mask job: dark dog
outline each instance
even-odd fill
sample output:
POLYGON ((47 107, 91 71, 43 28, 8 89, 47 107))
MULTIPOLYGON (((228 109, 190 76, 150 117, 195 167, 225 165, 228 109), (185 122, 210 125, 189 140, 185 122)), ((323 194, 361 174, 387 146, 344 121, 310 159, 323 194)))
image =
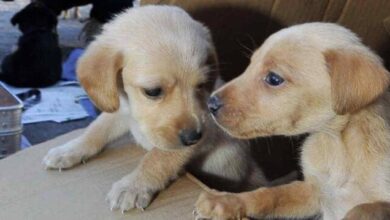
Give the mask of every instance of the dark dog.
POLYGON ((61 63, 61 52, 58 41, 58 37, 55 31, 57 23, 57 19, 55 14, 43 4, 38 2, 32 2, 14 16, 11 20, 12 25, 18 25, 23 34, 18 41, 18 49, 11 54, 5 57, 1 65, 2 73, 0 79, 14 86, 23 87, 42 87, 49 86, 55 83, 60 79, 62 70, 61 63))
POLYGON ((123 11, 128 8, 133 7, 133 4, 134 0, 92 0, 92 2, 93 6, 90 13, 90 17, 94 19, 95 19, 101 23, 105 23, 112 19, 114 15, 123 11))
POLYGON ((92 4, 93 6, 90 13, 90 17, 96 20, 101 23, 105 23, 113 18, 114 15, 125 10, 126 9, 132 7, 134 0, 55 0, 57 1, 49 0, 35 0, 44 4, 58 16, 63 10, 67 10, 73 7, 81 6, 89 4, 92 4))
POLYGON ((123 11, 128 8, 133 7, 134 0, 92 0, 92 8, 90 12, 90 18, 85 25, 81 33, 81 37, 87 44, 95 39, 95 37, 101 33, 102 29, 102 25, 106 23, 112 19, 115 15, 123 11))
POLYGON ((34 1, 41 2, 45 5, 51 10, 58 16, 62 11, 70 9, 74 7, 81 6, 85 5, 90 4, 94 1, 91 0, 36 0, 34 1))

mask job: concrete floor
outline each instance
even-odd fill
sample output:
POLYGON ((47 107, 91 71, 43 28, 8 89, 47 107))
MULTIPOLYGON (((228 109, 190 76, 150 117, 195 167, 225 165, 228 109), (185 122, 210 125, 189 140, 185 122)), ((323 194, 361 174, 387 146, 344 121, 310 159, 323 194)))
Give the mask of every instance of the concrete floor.
MULTIPOLYGON (((16 0, 12 2, 4 2, 0 0, 0 62, 11 51, 12 47, 16 44, 20 34, 19 30, 11 25, 10 20, 14 14, 30 2, 30 0, 16 0)), ((47 122, 24 125, 24 129, 23 134, 33 145, 50 139, 78 128, 86 127, 92 120, 90 117, 86 119, 63 123, 47 122)), ((84 26, 79 20, 73 19, 69 20, 59 19, 58 31, 61 47, 64 52, 64 57, 66 57, 68 52, 73 48, 83 46, 83 42, 79 40, 80 29, 84 26)), ((81 7, 81 12, 83 18, 88 17, 90 6, 81 7)))

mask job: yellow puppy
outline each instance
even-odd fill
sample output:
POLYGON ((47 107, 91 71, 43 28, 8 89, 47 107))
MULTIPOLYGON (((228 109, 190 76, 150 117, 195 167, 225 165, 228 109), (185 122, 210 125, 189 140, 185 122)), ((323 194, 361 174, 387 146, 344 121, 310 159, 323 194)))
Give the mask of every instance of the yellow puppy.
POLYGON ((302 146, 301 160, 305 181, 298 181, 277 187, 261 188, 251 192, 236 194, 203 194, 197 202, 198 217, 205 217, 215 219, 233 219, 245 216, 266 218, 273 217, 301 218, 320 214, 325 220, 348 219, 389 219, 390 183, 390 97, 387 91, 389 83, 389 74, 383 66, 380 58, 362 44, 359 38, 349 30, 335 24, 325 23, 308 23, 284 29, 270 36, 252 56, 250 65, 242 75, 216 91, 210 99, 209 106, 217 123, 226 131, 235 137, 246 138, 273 135, 295 135, 305 133, 310 134, 302 146))
POLYGON ((130 9, 119 15, 111 22, 104 26, 103 32, 88 48, 78 63, 77 71, 81 83, 97 106, 104 111, 87 129, 82 136, 64 145, 50 150, 42 162, 49 168, 63 169, 71 167, 99 153, 107 143, 129 132, 138 144, 149 151, 135 170, 114 184, 108 195, 108 200, 112 209, 120 209, 124 211, 134 208, 142 209, 148 206, 154 195, 163 189, 182 172, 187 164, 199 176, 213 176, 215 183, 225 183, 225 186, 217 185, 226 189, 234 191, 252 188, 257 185, 268 185, 262 172, 251 159, 249 148, 245 143, 232 139, 214 125, 207 111, 206 101, 215 80, 212 68, 216 67, 216 58, 210 34, 207 28, 195 21, 185 12, 177 7, 161 6, 146 6, 130 9), (214 63, 214 67, 209 65, 214 63))

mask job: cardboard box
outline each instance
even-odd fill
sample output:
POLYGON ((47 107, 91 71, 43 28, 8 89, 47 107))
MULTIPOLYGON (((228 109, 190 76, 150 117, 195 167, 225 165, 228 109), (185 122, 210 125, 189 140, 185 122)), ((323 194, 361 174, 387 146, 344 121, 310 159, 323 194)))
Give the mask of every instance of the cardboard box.
MULTIPOLYGON (((86 164, 61 173, 54 171, 45 171, 40 163, 49 148, 65 142, 79 135, 81 131, 77 131, 49 142, 29 148, 10 157, 0 161, 0 219, 37 219, 41 220, 50 219, 176 219, 193 219, 191 213, 194 204, 202 189, 185 177, 181 178, 160 194, 145 213, 134 211, 123 215, 119 212, 111 212, 104 200, 106 194, 110 188, 112 183, 118 180, 124 175, 132 171, 144 153, 140 148, 126 144, 120 145, 114 149, 110 147, 104 152, 86 164)), ((242 73, 249 61, 245 54, 249 55, 257 47, 272 33, 283 27, 299 23, 313 21, 322 21, 337 22, 351 29, 359 34, 368 45, 381 54, 386 61, 390 63, 390 0, 245 0, 143 0, 141 4, 173 4, 181 6, 186 9, 197 19, 201 21, 211 28, 220 58, 222 74, 225 80, 231 79, 242 73)), ((258 139, 256 151, 267 176, 276 177, 296 167, 297 151, 295 147, 299 145, 299 139, 292 143, 290 139, 282 138, 258 139)))
POLYGON ((81 134, 82 129, 65 135, 48 142, 28 148, 0 161, 0 219, 5 220, 71 220, 106 220, 110 219, 155 220, 171 220, 175 219, 186 220, 193 219, 192 211, 195 203, 201 191, 200 187, 185 177, 176 181, 167 189, 161 192, 150 206, 144 212, 133 210, 123 214, 119 210, 111 212, 105 197, 111 188, 112 184, 132 171, 146 152, 139 147, 126 142, 116 143, 114 147, 109 147, 102 153, 85 164, 61 172, 54 170, 45 170, 41 162, 48 149, 57 146, 70 140, 81 134))
POLYGON ((211 28, 213 36, 221 63, 222 63, 221 69, 224 80, 229 80, 241 74, 249 62, 248 57, 252 51, 261 45, 264 40, 271 34, 284 27, 301 23, 319 21, 336 22, 354 31, 363 39, 364 43, 368 45, 382 56, 386 62, 388 68, 390 64, 390 0, 344 0, 142 0, 142 4, 174 4, 182 7, 192 14, 196 19, 202 22, 211 28))

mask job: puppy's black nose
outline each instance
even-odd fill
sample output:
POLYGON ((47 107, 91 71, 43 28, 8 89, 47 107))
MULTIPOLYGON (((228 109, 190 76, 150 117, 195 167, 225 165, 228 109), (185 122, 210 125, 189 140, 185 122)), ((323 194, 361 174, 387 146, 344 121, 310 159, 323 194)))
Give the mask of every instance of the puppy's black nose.
POLYGON ((209 110, 214 116, 216 115, 218 111, 223 105, 222 101, 220 100, 218 96, 213 96, 209 98, 208 102, 208 106, 209 110))
POLYGON ((181 131, 179 135, 181 141, 183 145, 188 146, 196 144, 201 138, 202 137, 202 133, 195 130, 194 130, 185 129, 181 131))

